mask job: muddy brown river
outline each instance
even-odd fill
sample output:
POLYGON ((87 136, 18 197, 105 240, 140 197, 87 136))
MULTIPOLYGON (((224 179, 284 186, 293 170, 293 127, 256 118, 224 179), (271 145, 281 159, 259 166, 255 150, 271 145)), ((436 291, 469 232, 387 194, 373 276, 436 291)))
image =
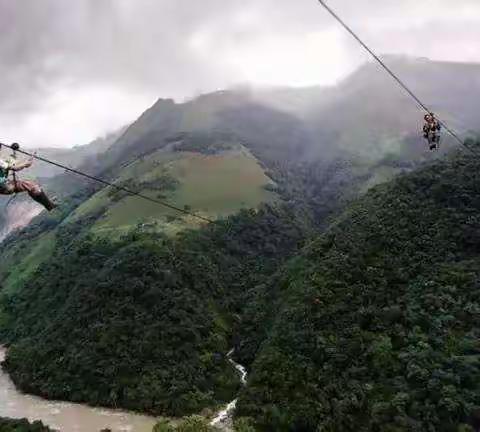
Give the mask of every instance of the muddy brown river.
MULTIPOLYGON (((23 394, 17 390, 7 374, 0 367, 0 417, 21 418, 26 418, 31 421, 39 420, 54 429, 64 432, 97 432, 104 428, 108 428, 115 432, 151 432, 155 422, 154 418, 127 412, 90 407, 79 404, 63 402, 49 401, 33 396, 23 394)), ((6 350, 0 347, 0 362, 4 359, 6 350)))

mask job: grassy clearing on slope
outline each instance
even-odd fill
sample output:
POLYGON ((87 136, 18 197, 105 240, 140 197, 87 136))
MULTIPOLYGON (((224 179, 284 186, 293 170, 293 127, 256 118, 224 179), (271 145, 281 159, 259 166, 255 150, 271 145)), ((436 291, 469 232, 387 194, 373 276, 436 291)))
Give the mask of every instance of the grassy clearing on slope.
MULTIPOLYGON (((178 207, 209 217, 221 217, 236 213, 243 208, 256 208, 263 202, 271 202, 276 199, 275 194, 266 190, 265 186, 271 182, 255 159, 245 152, 228 152, 208 156, 191 153, 167 154, 158 152, 151 157, 134 163, 124 171, 118 180, 128 186, 128 180, 133 178, 137 182, 152 182, 167 174, 181 182, 176 190, 163 193, 147 188, 140 192, 154 199, 162 199, 178 207)), ((160 229, 169 232, 176 232, 186 224, 190 225, 198 222, 175 211, 133 196, 127 196, 110 206, 103 217, 94 226, 95 232, 99 233, 114 230, 118 232, 126 231, 135 225, 143 224, 155 230, 160 229)), ((105 205, 106 192, 95 195, 93 204, 87 202, 80 210, 83 215, 86 209, 92 211, 101 205, 105 205)))
POLYGON ((75 222, 82 218, 95 213, 103 208, 107 207, 110 200, 108 197, 108 188, 104 188, 91 197, 82 204, 70 215, 65 219, 64 223, 70 223, 75 222))
POLYGON ((242 153, 229 153, 218 156, 203 156, 193 155, 180 161, 175 168, 182 185, 176 192, 174 197, 177 204, 191 206, 193 210, 207 213, 211 215, 224 216, 237 212, 242 208, 256 208, 261 202, 273 200, 273 194, 264 188, 270 181, 255 159, 242 153))

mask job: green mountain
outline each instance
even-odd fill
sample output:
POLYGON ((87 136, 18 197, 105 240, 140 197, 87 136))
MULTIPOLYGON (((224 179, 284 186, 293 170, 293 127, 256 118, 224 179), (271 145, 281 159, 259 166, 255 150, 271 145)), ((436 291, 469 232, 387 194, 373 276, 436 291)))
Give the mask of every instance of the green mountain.
MULTIPOLYGON (((251 381, 240 397, 238 415, 250 417, 264 430, 350 430, 355 423, 365 430, 401 429, 396 420, 427 427, 464 422, 477 402, 452 383, 461 396, 456 416, 450 413, 438 421, 423 412, 422 399, 402 377, 396 351, 409 344, 396 345, 397 320, 380 326, 376 311, 400 306, 406 340, 418 331, 403 311, 417 301, 417 277, 430 277, 426 269, 446 268, 445 273, 431 273, 437 287, 450 271, 462 273, 464 267, 451 269, 454 257, 465 267, 473 247, 459 234, 450 242, 457 213, 459 224, 475 223, 473 190, 474 160, 462 156, 444 160, 444 154, 456 145, 446 140, 442 152, 428 153, 418 133, 423 115, 369 64, 335 88, 213 93, 182 103, 160 99, 112 143, 76 159, 78 169, 216 222, 207 225, 196 218, 65 173, 46 180, 46 184, 63 202, 57 211, 35 217, 28 226, 9 235, 0 245, 0 339, 10 347, 4 366, 20 389, 42 396, 174 416, 201 412, 233 399, 242 386, 225 353, 235 344, 237 359, 251 369, 251 381), (376 404, 380 400, 388 405, 401 390, 410 396, 413 411, 387 416, 376 404), (372 360, 377 342, 381 350, 391 342, 392 366, 372 360), (365 315, 365 328, 355 321, 360 313, 365 315), (371 189, 353 208, 348 204, 371 189), (358 362, 359 371, 350 371, 352 361, 358 362), (400 179, 374 188, 399 174, 400 179), (359 401, 356 412, 347 401, 359 401), (329 226, 327 234, 312 243, 329 226)), ((406 77, 439 104, 441 114, 449 114, 453 103, 458 104, 454 125, 476 128, 473 99, 480 91, 469 77, 479 66, 393 59, 406 77), (440 97, 447 79, 457 76, 458 102, 440 97)), ((420 327, 419 331, 442 359, 449 357, 429 340, 431 329, 420 327)), ((470 332, 467 320, 457 335, 463 341, 470 332)))

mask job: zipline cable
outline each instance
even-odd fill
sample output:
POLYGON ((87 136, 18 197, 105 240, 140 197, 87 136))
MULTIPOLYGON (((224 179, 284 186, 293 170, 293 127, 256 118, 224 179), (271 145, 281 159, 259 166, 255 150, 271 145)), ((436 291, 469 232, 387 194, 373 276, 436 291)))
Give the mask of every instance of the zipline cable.
MULTIPOLYGON (((429 114, 432 112, 408 86, 395 74, 391 68, 387 66, 383 60, 355 33, 351 27, 342 20, 339 15, 328 6, 324 0, 317 0, 333 18, 338 21, 345 30, 369 53, 384 69, 416 102, 419 106, 429 114)), ((473 153, 478 154, 478 153, 466 145, 464 141, 443 121, 437 118, 439 122, 452 137, 468 150, 473 153)))
MULTIPOLYGON (((17 152, 48 164, 58 167, 75 174, 106 185, 113 188, 127 193, 130 195, 138 197, 164 207, 184 214, 190 216, 208 223, 218 223, 213 220, 188 211, 184 209, 175 206, 164 201, 152 198, 148 196, 110 182, 92 175, 88 174, 76 169, 71 168, 59 163, 26 151, 21 149, 16 149, 17 152)), ((14 148, 10 145, 1 143, 1 145, 14 150, 14 148)))

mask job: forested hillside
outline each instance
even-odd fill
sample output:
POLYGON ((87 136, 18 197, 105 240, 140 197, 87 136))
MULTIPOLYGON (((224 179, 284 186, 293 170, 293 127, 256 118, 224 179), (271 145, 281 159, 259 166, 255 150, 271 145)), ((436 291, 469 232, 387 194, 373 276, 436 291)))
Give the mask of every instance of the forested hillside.
POLYGON ((461 424, 476 420, 479 405, 480 357, 478 316, 480 309, 478 296, 480 269, 480 207, 478 174, 480 159, 465 153, 454 156, 374 189, 347 210, 327 232, 305 248, 301 254, 289 262, 266 290, 273 290, 276 301, 273 314, 265 316, 262 311, 269 301, 260 294, 251 306, 249 331, 255 336, 255 328, 269 327, 253 354, 250 346, 244 347, 246 358, 252 360, 249 383, 240 400, 238 416, 253 416, 262 430, 343 431, 457 431, 461 424))
POLYGON ((238 388, 238 377, 224 357, 229 348, 236 313, 241 310, 243 292, 266 278, 276 269, 278 262, 295 251, 302 240, 302 234, 289 211, 266 207, 259 212, 244 212, 225 223, 196 231, 188 231, 176 238, 134 230, 117 241, 98 239, 84 231, 80 223, 60 228, 55 235, 62 240, 50 251, 51 256, 24 285, 8 290, 2 301, 3 340, 13 342, 5 366, 16 383, 25 390, 50 397, 177 415, 193 412, 231 399, 238 388))

